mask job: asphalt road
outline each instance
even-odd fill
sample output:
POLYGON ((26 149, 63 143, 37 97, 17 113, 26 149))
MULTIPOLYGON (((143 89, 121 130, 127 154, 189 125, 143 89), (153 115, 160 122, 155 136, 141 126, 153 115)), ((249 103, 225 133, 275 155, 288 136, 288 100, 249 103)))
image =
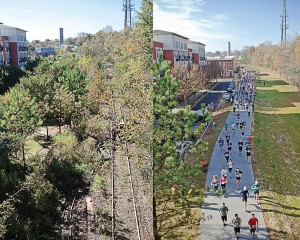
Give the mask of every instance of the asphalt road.
POLYGON ((219 92, 221 91, 225 91, 229 86, 230 81, 231 83, 231 79, 224 79, 219 82, 212 91, 205 96, 196 104, 194 106, 192 109, 192 110, 196 111, 200 109, 201 109, 201 104, 204 103, 207 105, 208 104, 212 102, 216 103, 218 105, 219 102, 222 97, 223 92, 219 92))

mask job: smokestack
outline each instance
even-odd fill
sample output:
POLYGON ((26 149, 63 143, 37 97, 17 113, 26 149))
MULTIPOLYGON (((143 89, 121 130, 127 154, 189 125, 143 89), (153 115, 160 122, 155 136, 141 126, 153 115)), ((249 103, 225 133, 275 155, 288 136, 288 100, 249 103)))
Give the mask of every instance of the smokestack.
POLYGON ((231 51, 230 42, 228 42, 228 47, 227 56, 230 56, 231 55, 231 51))
POLYGON ((60 45, 62 46, 64 43, 63 30, 63 28, 59 28, 60 38, 60 45))

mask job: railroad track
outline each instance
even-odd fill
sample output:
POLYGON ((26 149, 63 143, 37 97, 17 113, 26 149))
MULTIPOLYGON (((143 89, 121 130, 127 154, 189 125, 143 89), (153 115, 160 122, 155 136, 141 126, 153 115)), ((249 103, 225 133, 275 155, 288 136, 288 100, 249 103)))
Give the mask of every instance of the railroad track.
POLYGON ((141 240, 141 234, 139 218, 139 213, 137 205, 137 199, 134 188, 136 180, 133 175, 131 161, 129 154, 129 149, 130 147, 123 130, 126 128, 126 120, 124 112, 121 106, 119 112, 116 109, 112 91, 112 110, 111 115, 112 117, 110 126, 111 146, 111 186, 112 206, 111 210, 112 228, 111 230, 112 234, 112 239, 136 239, 141 240))

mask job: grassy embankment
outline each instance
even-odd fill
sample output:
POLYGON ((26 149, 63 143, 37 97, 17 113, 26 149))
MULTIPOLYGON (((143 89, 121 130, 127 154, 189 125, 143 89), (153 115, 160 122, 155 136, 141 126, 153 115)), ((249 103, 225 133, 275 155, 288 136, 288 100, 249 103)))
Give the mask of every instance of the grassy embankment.
POLYGON ((260 179, 263 187, 262 196, 262 205, 265 220, 271 240, 280 239, 299 239, 300 233, 300 195, 299 191, 300 181, 299 175, 300 169, 300 95, 295 88, 284 81, 272 78, 266 74, 261 74, 261 78, 257 83, 257 88, 256 107, 254 117, 254 127, 253 131, 254 141, 253 151, 254 149, 253 162, 254 174, 256 178, 260 179))

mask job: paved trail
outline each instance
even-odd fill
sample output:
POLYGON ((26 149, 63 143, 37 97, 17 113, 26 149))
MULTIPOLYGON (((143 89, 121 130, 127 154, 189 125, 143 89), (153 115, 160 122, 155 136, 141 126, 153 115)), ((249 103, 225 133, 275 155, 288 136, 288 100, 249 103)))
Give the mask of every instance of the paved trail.
MULTIPOLYGON (((236 118, 231 111, 227 119, 227 123, 229 124, 228 131, 231 135, 231 139, 233 144, 231 153, 231 157, 234 163, 232 178, 227 177, 227 193, 223 196, 219 197, 209 194, 204 200, 202 211, 206 216, 210 216, 213 217, 209 220, 202 222, 199 229, 200 233, 199 238, 201 240, 212 240, 235 239, 234 230, 231 221, 234 217, 234 213, 238 213, 240 218, 242 219, 241 232, 239 235, 239 239, 253 239, 249 232, 248 221, 252 213, 254 213, 258 219, 258 230, 255 239, 268 239, 268 237, 262 213, 259 205, 256 204, 251 186, 254 182, 253 170, 252 169, 252 164, 248 164, 244 145, 242 155, 239 157, 237 142, 242 138, 239 128, 237 128, 233 136, 231 132, 231 123, 236 121, 236 118), (238 166, 243 172, 240 184, 240 189, 246 186, 250 194, 250 198, 248 198, 247 212, 244 211, 242 200, 240 198, 240 190, 236 190, 234 171, 238 166), (218 210, 223 202, 229 207, 227 226, 223 226, 218 210)), ((206 186, 210 186, 213 175, 217 175, 219 180, 221 170, 224 165, 226 166, 226 161, 224 155, 224 150, 227 145, 225 140, 223 150, 221 152, 218 142, 215 145, 210 162, 206 182, 206 186)), ((252 116, 249 117, 246 111, 240 111, 241 120, 246 120, 245 132, 251 132, 251 120, 252 116)), ((219 137, 225 138, 225 131, 223 127, 219 137)))

